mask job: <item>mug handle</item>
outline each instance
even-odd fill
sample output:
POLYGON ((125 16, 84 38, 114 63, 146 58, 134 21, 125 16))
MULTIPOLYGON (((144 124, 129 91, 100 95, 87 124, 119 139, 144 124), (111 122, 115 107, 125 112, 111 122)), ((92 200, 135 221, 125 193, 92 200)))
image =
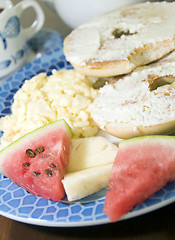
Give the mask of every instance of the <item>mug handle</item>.
POLYGON ((39 4, 36 1, 30 0, 26 1, 23 1, 15 6, 17 13, 19 17, 22 15, 23 11, 30 7, 31 7, 35 10, 36 14, 36 18, 32 24, 32 25, 24 29, 26 40, 27 40, 33 37, 43 26, 45 18, 43 11, 39 4))

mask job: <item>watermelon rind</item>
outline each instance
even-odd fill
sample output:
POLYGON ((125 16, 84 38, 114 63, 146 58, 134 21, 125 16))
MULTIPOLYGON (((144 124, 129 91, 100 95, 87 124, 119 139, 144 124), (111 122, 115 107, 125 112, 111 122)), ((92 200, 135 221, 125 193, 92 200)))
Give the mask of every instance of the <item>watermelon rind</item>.
POLYGON ((119 143, 119 147, 122 148, 126 147, 127 145, 138 144, 143 144, 144 142, 148 144, 150 144, 152 142, 156 142, 164 144, 166 147, 167 143, 167 142, 171 144, 175 144, 175 136, 163 135, 146 135, 148 136, 143 136, 131 138, 129 139, 123 140, 119 143))
POLYGON ((137 137, 121 141, 119 145, 119 149, 113 165, 112 172, 109 183, 109 190, 106 195, 103 212, 107 215, 112 222, 119 220, 122 216, 131 210, 136 206, 146 200, 159 190, 166 186, 166 184, 175 180, 175 136, 161 135, 151 135, 147 136, 137 137))
POLYGON ((72 137, 72 133, 71 129, 64 119, 59 119, 59 120, 49 123, 34 130, 26 134, 20 138, 15 141, 11 143, 6 147, 0 151, 0 174, 5 175, 6 175, 3 169, 3 162, 5 161, 6 157, 10 152, 15 151, 18 147, 21 148, 21 145, 25 145, 25 142, 28 142, 38 136, 38 134, 42 134, 44 135, 51 130, 56 129, 59 127, 62 128, 64 128, 68 134, 70 138, 72 137))

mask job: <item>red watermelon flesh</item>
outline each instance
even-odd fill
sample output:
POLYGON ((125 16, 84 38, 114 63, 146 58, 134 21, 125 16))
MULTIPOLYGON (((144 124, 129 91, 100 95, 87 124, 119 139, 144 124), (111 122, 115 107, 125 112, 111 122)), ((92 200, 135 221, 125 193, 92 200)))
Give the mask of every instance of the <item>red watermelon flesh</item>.
POLYGON ((110 220, 114 222, 121 218, 126 213, 133 209, 133 207, 145 201, 155 193, 165 186, 167 183, 175 180, 175 136, 147 136, 145 137, 139 137, 127 140, 122 141, 119 145, 119 149, 116 157, 114 163, 109 183, 109 190, 106 195, 104 206, 104 213, 108 216, 110 220))
POLYGON ((35 195, 38 195, 44 198, 51 199, 57 201, 64 197, 65 193, 64 188, 61 181, 65 174, 65 169, 68 163, 69 157, 69 151, 71 138, 71 134, 70 130, 68 126, 63 119, 55 122, 42 127, 30 133, 19 139, 0 152, 0 172, 31 193, 35 195))

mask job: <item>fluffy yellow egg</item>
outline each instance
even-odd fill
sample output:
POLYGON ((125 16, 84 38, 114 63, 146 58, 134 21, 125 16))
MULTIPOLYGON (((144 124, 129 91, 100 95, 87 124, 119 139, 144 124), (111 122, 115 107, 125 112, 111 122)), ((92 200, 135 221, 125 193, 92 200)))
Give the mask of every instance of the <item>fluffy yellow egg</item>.
POLYGON ((96 135, 98 131, 98 128, 90 116, 90 111, 89 106, 98 94, 98 91, 92 87, 93 82, 89 78, 78 73, 74 70, 63 70, 59 71, 53 70, 52 76, 48 76, 43 72, 29 80, 26 80, 22 88, 18 90, 14 97, 14 102, 12 105, 12 114, 4 117, 0 119, 0 130, 4 132, 4 133, 1 139, 1 149, 25 134, 33 130, 50 122, 63 118, 68 123, 72 130, 74 137, 88 137, 96 135))

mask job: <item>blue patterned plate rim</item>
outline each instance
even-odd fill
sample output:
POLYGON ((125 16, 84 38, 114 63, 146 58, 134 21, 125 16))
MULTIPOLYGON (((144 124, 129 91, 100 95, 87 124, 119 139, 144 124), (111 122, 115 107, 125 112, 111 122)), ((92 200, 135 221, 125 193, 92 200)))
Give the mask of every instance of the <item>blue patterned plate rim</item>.
MULTIPOLYGON (((14 183, 9 179, 1 175, 0 176, 0 214, 5 217, 21 222, 36 225, 52 227, 72 227, 91 226, 105 224, 110 222, 107 216, 103 213, 103 209, 105 197, 105 190, 103 190, 98 193, 79 201, 71 203, 65 200, 65 201, 56 202, 32 195, 14 183)), ((40 55, 36 59, 29 63, 5 80, 0 82, 0 117, 4 116, 11 113, 11 106, 13 101, 13 97, 17 90, 21 87, 25 80, 30 78, 42 72, 45 72, 51 76, 53 68, 59 70, 64 68, 71 69, 72 67, 66 60, 63 51, 63 38, 59 33, 48 30, 42 30, 28 43, 37 56, 40 55)), ((165 206, 175 201, 175 182, 170 183, 164 188, 155 194, 149 199, 143 203, 137 206, 130 212, 123 217, 120 221, 135 217, 147 213, 165 206)))
MULTIPOLYGON (((93 220, 78 222, 80 221, 66 222, 66 223, 63 221, 51 221, 38 219, 27 217, 29 218, 26 218, 22 216, 13 215, 13 214, 3 211, 0 210, 0 214, 5 217, 19 222, 35 225, 49 227, 85 227, 98 225, 109 224, 110 222, 110 220, 105 218, 106 219, 102 219, 91 221, 93 220)), ((118 222, 121 221, 129 219, 146 214, 159 209, 173 203, 175 199, 174 197, 170 199, 169 199, 155 205, 153 203, 153 205, 149 207, 145 207, 144 209, 138 210, 134 210, 123 216, 118 222)))

